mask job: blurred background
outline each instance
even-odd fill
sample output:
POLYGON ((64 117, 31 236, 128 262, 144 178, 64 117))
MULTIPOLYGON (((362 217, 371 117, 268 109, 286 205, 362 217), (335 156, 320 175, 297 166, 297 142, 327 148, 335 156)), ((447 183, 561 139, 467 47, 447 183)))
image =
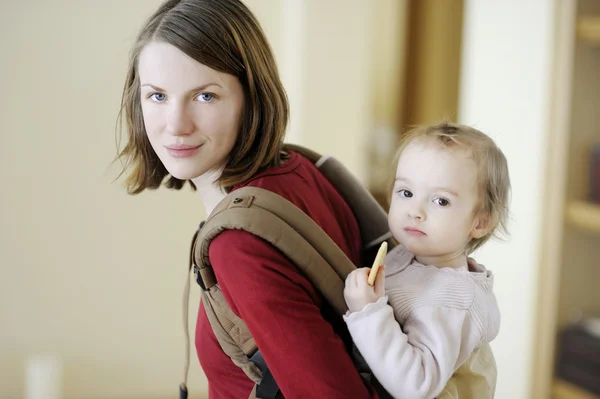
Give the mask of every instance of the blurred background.
MULTIPOLYGON (((499 370, 496 399, 584 399, 600 397, 600 260, 600 111, 600 1, 594 0, 272 0, 245 0, 260 21, 274 49, 292 107, 288 140, 340 158, 385 206, 385 181, 395 143, 409 125, 449 120, 469 124, 491 135, 508 157, 513 189, 509 239, 487 245, 474 256, 496 274, 496 290, 503 316, 500 334, 493 344, 499 370)), ((173 192, 161 190, 128 197, 117 177, 115 130, 129 49, 142 22, 153 12, 161 0, 0 0, 0 125, 0 398, 40 399, 161 399, 174 397, 181 378, 184 352, 181 311, 189 242, 198 223, 205 215, 199 197, 191 191, 173 192)), ((189 388, 193 398, 203 398, 207 383, 193 353, 189 388)), ((194 326, 199 294, 194 292, 189 318, 194 326)))

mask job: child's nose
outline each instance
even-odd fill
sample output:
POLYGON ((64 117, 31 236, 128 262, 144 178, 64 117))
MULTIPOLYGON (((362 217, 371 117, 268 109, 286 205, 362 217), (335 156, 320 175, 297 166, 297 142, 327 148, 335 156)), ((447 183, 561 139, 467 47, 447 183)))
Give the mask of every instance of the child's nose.
POLYGON ((424 221, 425 219, 425 213, 423 208, 420 203, 415 202, 411 208, 409 208, 408 214, 411 219, 415 219, 420 221, 424 221))

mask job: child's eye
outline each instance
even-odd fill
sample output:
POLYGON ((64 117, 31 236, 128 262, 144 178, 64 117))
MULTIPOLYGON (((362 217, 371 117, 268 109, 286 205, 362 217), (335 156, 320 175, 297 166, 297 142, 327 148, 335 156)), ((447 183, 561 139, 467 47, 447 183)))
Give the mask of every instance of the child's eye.
POLYGON ((197 97, 200 101, 205 102, 209 102, 213 100, 214 98, 214 94, 205 92, 206 93, 200 93, 197 97))
POLYGON ((148 97, 151 98, 153 101, 158 102, 163 102, 166 98, 166 96, 164 94, 160 93, 153 93, 148 97))
POLYGON ((397 192, 401 195, 400 196, 407 198, 411 198, 413 195, 414 194, 410 191, 405 189, 402 189, 397 192))
POLYGON ((441 197, 437 197, 439 198, 434 199, 434 203, 435 203, 440 206, 445 207, 449 205, 451 203, 446 199, 441 197))

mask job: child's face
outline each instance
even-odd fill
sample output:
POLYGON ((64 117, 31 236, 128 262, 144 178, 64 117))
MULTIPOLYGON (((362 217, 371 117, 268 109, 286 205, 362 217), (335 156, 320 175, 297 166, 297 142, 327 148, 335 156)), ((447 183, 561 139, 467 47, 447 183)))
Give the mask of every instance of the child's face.
POLYGON ((460 147, 445 149, 433 141, 415 140, 407 145, 399 159, 389 215, 389 226, 395 238, 410 251, 417 255, 419 261, 439 265, 463 255, 467 244, 472 238, 482 236, 481 224, 474 213, 478 202, 477 177, 477 168, 469 153, 460 147))

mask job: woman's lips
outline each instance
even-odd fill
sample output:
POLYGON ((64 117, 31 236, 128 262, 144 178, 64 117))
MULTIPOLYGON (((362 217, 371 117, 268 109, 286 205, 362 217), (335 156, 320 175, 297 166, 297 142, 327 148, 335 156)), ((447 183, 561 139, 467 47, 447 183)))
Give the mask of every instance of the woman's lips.
POLYGON ((194 145, 174 145, 170 146, 165 146, 165 148, 169 154, 173 157, 178 158, 183 158, 190 157, 196 154, 202 145, 192 146, 194 145))

